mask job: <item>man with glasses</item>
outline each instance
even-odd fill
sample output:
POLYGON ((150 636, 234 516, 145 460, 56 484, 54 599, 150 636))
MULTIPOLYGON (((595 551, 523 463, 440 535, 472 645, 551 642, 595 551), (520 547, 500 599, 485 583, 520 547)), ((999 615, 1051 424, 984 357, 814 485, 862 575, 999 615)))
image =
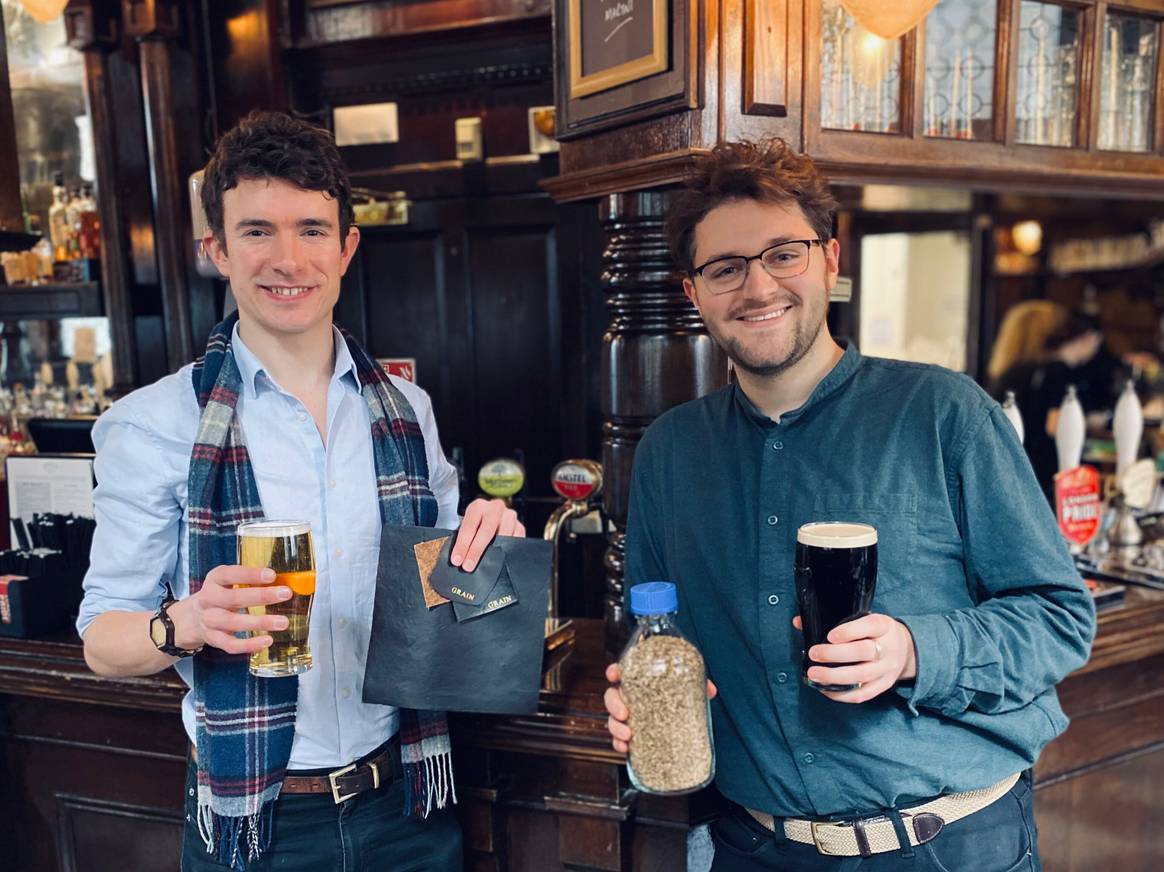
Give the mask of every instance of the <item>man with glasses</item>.
MULTIPOLYGON (((680 624, 701 649, 709 668, 719 790, 730 802, 730 811, 713 825, 714 872, 765 870, 972 870, 980 872, 1039 869, 1029 772, 1039 751, 1067 726, 1053 686, 1088 658, 1095 612, 1017 439, 999 406, 969 379, 938 367, 862 357, 854 345, 835 342, 826 323, 829 292, 838 280, 840 247, 831 230, 836 203, 812 163, 779 141, 723 144, 701 159, 668 218, 668 234, 687 295, 735 366, 735 384, 659 416, 637 448, 626 542, 626 585, 666 578, 678 586, 680 624), (797 527, 820 520, 864 522, 878 530, 878 577, 873 613, 841 625, 810 651, 809 679, 824 685, 858 686, 848 691, 818 691, 800 682, 801 639, 793 575, 797 527)), ((625 752, 634 740, 616 666, 609 667, 606 703, 614 748, 625 752)))

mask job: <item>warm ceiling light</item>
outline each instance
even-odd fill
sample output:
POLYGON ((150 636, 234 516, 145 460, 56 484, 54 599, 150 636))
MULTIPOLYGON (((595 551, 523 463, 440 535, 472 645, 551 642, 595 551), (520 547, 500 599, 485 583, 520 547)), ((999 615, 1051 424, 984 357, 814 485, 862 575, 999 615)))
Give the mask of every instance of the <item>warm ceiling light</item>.
POLYGON ((1035 220, 1027 220, 1016 223, 1012 228, 1011 235, 1015 246, 1023 255, 1033 256, 1040 250, 1042 243, 1043 230, 1039 222, 1035 220))
POLYGON ((871 32, 885 39, 895 39, 918 25, 936 4, 939 0, 841 0, 841 4, 856 21, 871 32))
POLYGON ((41 23, 46 23, 61 15, 69 0, 21 0, 22 4, 28 13, 37 21, 41 23))

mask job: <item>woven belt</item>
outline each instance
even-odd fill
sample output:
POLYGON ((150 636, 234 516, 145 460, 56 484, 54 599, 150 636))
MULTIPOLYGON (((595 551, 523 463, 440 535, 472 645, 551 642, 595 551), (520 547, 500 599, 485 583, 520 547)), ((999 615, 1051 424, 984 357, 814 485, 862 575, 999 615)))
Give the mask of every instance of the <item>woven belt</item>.
MULTIPOLYGON (((840 822, 823 822, 798 819, 783 819, 785 835, 791 841, 815 846, 821 855, 870 857, 875 854, 899 850, 901 846, 892 822, 888 816, 881 815, 840 822)), ((937 836, 944 826, 979 811, 1002 797, 1014 787, 1021 775, 1015 773, 994 785, 980 790, 945 795, 926 803, 900 811, 911 845, 922 845, 937 836)), ((768 830, 774 830, 773 815, 748 809, 749 814, 768 830)))

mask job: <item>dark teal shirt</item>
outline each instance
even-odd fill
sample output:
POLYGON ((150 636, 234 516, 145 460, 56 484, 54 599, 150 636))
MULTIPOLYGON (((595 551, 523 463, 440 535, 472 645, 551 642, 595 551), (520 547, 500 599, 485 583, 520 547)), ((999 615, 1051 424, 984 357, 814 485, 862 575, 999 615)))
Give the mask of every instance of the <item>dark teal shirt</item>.
POLYGON ((1053 685, 1086 661, 1095 628, 1094 610, 1016 435, 999 406, 969 378, 938 367, 862 357, 852 345, 803 406, 772 422, 734 385, 668 411, 650 427, 636 452, 626 545, 627 581, 672 580, 679 586, 679 625, 700 648, 720 693, 712 703, 719 790, 736 803, 783 817, 875 811, 948 792, 981 788, 1030 766, 1044 746, 1067 727, 1053 685), (793 574, 796 528, 818 519, 867 522, 878 529, 878 574, 874 610, 904 621, 915 637, 917 679, 864 704, 835 703, 800 681, 801 636, 790 624, 797 611, 793 574))

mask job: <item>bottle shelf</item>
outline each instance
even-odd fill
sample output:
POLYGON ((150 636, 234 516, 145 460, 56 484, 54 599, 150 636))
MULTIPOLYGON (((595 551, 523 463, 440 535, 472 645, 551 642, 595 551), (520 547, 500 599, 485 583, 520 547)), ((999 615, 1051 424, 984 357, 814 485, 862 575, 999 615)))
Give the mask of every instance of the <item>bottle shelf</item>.
POLYGON ((100 284, 96 282, 62 283, 34 285, 0 285, 0 319, 38 320, 71 317, 102 316, 104 312, 100 284))

